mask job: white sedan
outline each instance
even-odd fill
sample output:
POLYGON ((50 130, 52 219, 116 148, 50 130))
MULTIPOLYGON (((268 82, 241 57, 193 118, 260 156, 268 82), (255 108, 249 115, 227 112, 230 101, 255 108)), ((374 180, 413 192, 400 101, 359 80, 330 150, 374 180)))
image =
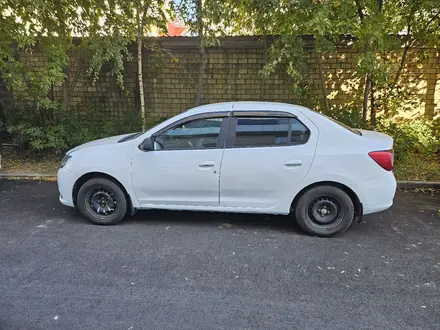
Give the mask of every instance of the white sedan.
POLYGON ((388 209, 392 204, 396 189, 396 183, 393 173, 393 140, 390 136, 376 132, 349 128, 305 107, 287 104, 262 102, 232 102, 200 106, 178 115, 144 132, 101 139, 87 143, 70 150, 62 160, 58 174, 60 201, 65 205, 78 208, 81 213, 94 223, 105 225, 118 223, 125 217, 140 209, 156 209, 276 214, 291 215, 306 232, 320 236, 330 236, 344 231, 364 215, 388 209))

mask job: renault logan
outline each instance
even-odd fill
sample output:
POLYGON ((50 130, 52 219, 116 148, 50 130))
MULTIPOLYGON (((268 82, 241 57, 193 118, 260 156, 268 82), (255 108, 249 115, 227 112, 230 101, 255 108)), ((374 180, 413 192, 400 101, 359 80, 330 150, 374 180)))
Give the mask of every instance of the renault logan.
POLYGON ((392 205, 397 185, 393 173, 393 141, 390 136, 376 132, 349 128, 305 107, 279 103, 253 102, 232 102, 199 106, 176 116, 144 132, 101 139, 84 144, 69 151, 62 160, 58 173, 60 200, 64 205, 78 208, 81 213, 94 223, 104 225, 115 224, 139 209, 158 209, 255 213, 291 215, 305 231, 313 235, 330 236, 344 231, 363 215, 385 210, 392 205))

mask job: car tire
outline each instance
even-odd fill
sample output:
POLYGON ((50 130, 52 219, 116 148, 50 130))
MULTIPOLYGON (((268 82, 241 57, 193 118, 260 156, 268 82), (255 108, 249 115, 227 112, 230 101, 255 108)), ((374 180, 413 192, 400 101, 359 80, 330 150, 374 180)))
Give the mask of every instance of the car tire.
POLYGON ((116 183, 111 180, 104 178, 94 178, 85 182, 79 189, 77 197, 77 205, 79 212, 95 224, 104 225, 114 225, 121 221, 127 215, 127 198, 122 188, 116 183))
POLYGON ((350 197, 342 190, 334 186, 324 185, 313 187, 302 194, 294 207, 294 214, 297 222, 302 229, 308 233, 315 236, 327 237, 342 233, 350 227, 354 218, 354 206, 350 197))

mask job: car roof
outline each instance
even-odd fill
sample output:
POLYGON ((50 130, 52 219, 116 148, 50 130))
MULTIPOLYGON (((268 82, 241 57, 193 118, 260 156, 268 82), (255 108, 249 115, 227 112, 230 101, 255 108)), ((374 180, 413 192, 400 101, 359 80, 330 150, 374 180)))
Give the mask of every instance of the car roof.
POLYGON ((295 113, 295 110, 303 112, 312 112, 308 108, 297 105, 285 103, 275 102, 251 101, 238 101, 234 102, 229 102, 215 103, 198 106, 190 109, 186 111, 186 114, 194 114, 214 112, 229 111, 237 110, 244 111, 263 111, 267 112, 274 111, 284 111, 288 112, 295 113))

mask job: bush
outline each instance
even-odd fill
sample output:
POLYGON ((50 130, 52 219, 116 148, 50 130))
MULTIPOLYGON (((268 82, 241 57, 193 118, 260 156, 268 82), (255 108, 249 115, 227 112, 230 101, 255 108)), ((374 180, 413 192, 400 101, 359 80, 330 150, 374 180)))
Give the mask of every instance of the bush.
POLYGON ((431 155, 435 153, 440 146, 440 142, 439 137, 434 129, 432 122, 421 120, 422 119, 407 121, 399 121, 395 122, 388 119, 379 119, 376 125, 375 130, 385 133, 393 137, 395 153, 397 159, 406 157, 410 153, 416 153, 426 155, 431 155))
POLYGON ((335 108, 327 115, 351 127, 373 130, 385 133, 393 137, 394 141, 394 147, 396 159, 400 159, 405 158, 408 154, 413 153, 428 155, 434 154, 440 147, 440 118, 435 122, 421 119, 413 120, 403 120, 378 118, 374 126, 363 121, 361 113, 358 109, 347 109, 335 108))
POLYGON ((337 107, 333 107, 330 112, 325 114, 332 118, 349 126, 355 128, 365 129, 369 129, 369 125, 363 121, 361 112, 357 109, 343 108, 337 107))
MULTIPOLYGON (((25 109, 14 109, 8 118, 8 122, 1 125, 0 126, 9 133, 10 138, 15 143, 25 148, 36 151, 48 151, 63 152, 73 147, 89 141, 109 136, 140 131, 141 129, 141 120, 138 112, 127 111, 121 119, 110 117, 105 113, 97 111, 92 111, 88 114, 79 113, 74 111, 64 111, 56 110, 50 119, 42 120, 25 109)), ((149 118, 147 123, 151 126, 163 120, 163 118, 149 118)))

